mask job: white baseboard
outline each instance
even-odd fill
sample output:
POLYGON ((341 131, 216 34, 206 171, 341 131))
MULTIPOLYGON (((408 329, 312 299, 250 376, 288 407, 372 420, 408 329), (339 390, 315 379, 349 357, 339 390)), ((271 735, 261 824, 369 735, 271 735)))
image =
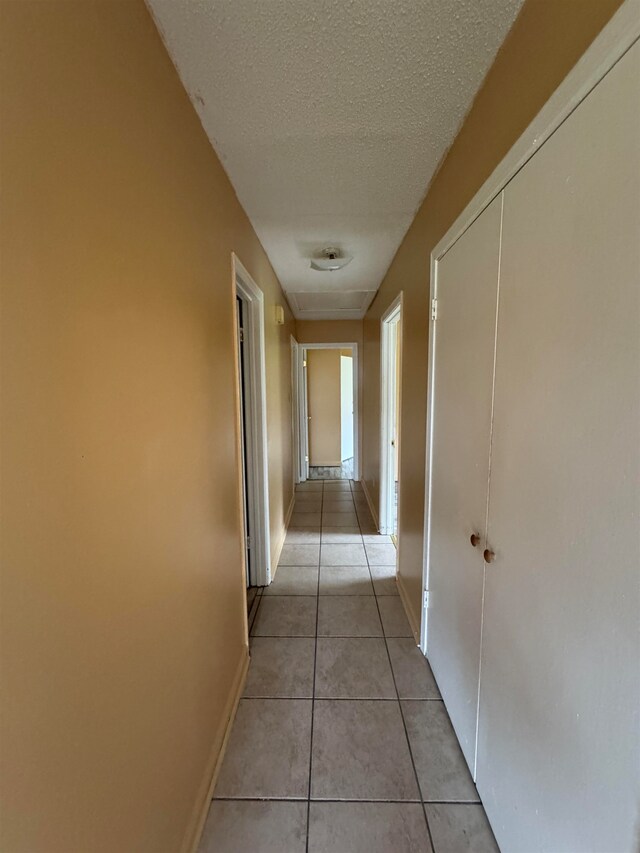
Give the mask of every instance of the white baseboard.
POLYGON ((360 482, 361 482, 363 492, 367 501, 375 525, 378 530, 380 529, 379 518, 377 508, 375 507, 368 490, 366 481, 363 477, 360 482))
POLYGON ((401 600, 415 640, 418 646, 420 643, 420 621, 416 621, 404 583, 400 574, 396 574, 396 578, 399 595, 401 600))
POLYGON ((275 575, 277 570, 279 561, 286 537, 289 525, 294 508, 296 495, 294 490, 290 503, 285 516, 282 534, 272 562, 271 571, 271 583, 275 579, 275 575))
POLYGON ((211 753, 191 818, 188 825, 181 848, 181 853, 196 853, 198 848, 208 813, 214 790, 223 760, 239 702, 243 692, 249 664, 249 648, 245 648, 239 663, 222 719, 216 735, 211 753))

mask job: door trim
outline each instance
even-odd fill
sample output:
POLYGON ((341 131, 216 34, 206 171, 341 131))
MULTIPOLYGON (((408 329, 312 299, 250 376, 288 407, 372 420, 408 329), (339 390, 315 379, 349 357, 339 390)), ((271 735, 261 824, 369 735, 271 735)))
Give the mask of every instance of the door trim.
MULTIPOLYGON (((353 353, 353 381, 354 415, 353 423, 354 435, 354 481, 360 481, 360 443, 359 439, 360 421, 359 372, 358 342, 314 343, 305 343, 299 342, 299 358, 301 365, 306 359, 306 351, 314 349, 351 349, 353 353)), ((301 370, 304 387, 304 393, 299 396, 299 401, 304 405, 299 405, 301 424, 301 445, 304 445, 304 452, 308 457, 308 422, 306 416, 306 372, 301 370)), ((308 463, 307 461, 304 479, 301 476, 301 481, 308 478, 308 463)))
POLYGON ((299 344, 293 335, 290 335, 291 363, 292 409, 292 462, 293 482, 294 486, 301 482, 301 453, 299 407, 299 401, 300 387, 299 372, 301 368, 301 363, 299 357, 299 344))
MULTIPOLYGON (((381 402, 380 451, 380 488, 379 517, 380 533, 388 535, 395 532, 392 528, 394 494, 390 484, 395 483, 391 445, 393 430, 393 414, 396 403, 396 393, 399 403, 396 415, 398 436, 400 435, 401 403, 401 385, 397 388, 395 349, 392 345, 393 331, 391 327, 395 325, 396 345, 399 350, 398 357, 400 361, 400 378, 402 374, 402 315, 403 295, 401 291, 381 318, 381 365, 380 369, 381 383, 380 398, 381 402)), ((400 468, 400 447, 398 453, 398 471, 400 468)), ((399 493, 397 510, 399 518, 400 497, 399 493)))
MULTIPOLYGON (((620 7, 496 168, 431 252, 429 305, 433 306, 437 296, 438 262, 462 235, 598 84, 640 37, 640 20, 638 0, 626 0, 620 7)), ((429 351, 426 438, 425 501, 422 590, 423 594, 420 639, 420 647, 425 656, 428 652, 427 643, 430 536, 431 462, 433 447, 434 383, 434 365, 437 331, 437 322, 432 309, 429 324, 429 351)))
MULTIPOLYGON (((271 580, 268 473, 266 383, 264 317, 264 295, 236 255, 232 252, 232 264, 234 299, 238 297, 242 300, 246 315, 245 344, 248 392, 245 399, 245 420, 248 427, 247 446, 250 470, 247 478, 249 526, 251 533, 252 572, 251 585, 266 586, 271 580)), ((238 348, 237 332, 234 331, 238 348)))

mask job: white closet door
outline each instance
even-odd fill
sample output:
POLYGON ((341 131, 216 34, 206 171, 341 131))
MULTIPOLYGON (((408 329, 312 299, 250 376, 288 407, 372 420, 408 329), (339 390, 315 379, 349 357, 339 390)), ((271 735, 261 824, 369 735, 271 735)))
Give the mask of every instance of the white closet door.
POLYGON ((427 654, 468 764, 474 771, 484 564, 482 556, 486 518, 494 352, 502 197, 495 199, 438 263, 433 420, 432 485, 430 516, 429 578, 430 602, 427 630, 427 654), (477 533, 480 539, 474 547, 469 537, 477 533))
POLYGON ((640 596, 640 246, 640 46, 636 43, 506 188, 504 199, 498 335, 488 538, 496 555, 486 574, 477 771, 477 786, 503 853, 541 851, 552 853, 628 853, 637 850, 640 808, 640 596))

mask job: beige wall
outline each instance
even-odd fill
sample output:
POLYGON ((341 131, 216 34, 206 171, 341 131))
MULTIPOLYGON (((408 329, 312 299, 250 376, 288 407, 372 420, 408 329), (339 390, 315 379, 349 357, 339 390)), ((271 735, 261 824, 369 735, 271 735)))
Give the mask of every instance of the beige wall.
POLYGON ((239 515, 231 251, 235 251, 265 293, 271 516, 275 549, 291 494, 290 315, 283 327, 271 323, 274 303, 286 304, 275 276, 200 125, 142 2, 2 3, 2 417, 2 791, 1 848, 12 853, 47 851, 177 851, 188 838, 196 807, 203 807, 213 760, 219 750, 232 688, 246 654, 239 515))
POLYGON ((379 412, 380 318, 400 291, 404 292, 403 315, 403 356, 401 436, 400 562, 399 573, 418 625, 420 617, 425 478, 425 441, 428 334, 429 263, 431 251, 590 44, 622 0, 527 0, 510 34, 499 53, 455 141, 444 160, 384 280, 380 290, 364 321, 364 374, 366 381, 363 404, 364 480, 376 506, 379 499, 379 467, 380 417, 379 412))
POLYGON ((341 400, 340 349, 319 349, 307 351, 307 391, 309 423, 309 464, 313 466, 335 466, 341 464, 341 400))
MULTIPOLYGON (((363 385, 364 381, 363 338, 363 320, 335 320, 303 321, 297 320, 295 336, 300 343, 356 343, 358 347, 358 398, 357 402, 358 420, 358 442, 362 466, 363 428, 363 385)), ((337 455, 341 455, 340 450, 337 455)))

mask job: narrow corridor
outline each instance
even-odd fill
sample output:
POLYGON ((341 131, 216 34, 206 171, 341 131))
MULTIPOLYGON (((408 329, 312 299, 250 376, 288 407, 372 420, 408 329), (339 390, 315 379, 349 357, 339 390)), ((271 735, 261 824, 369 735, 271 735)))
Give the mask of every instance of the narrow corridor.
POLYGON ((311 480, 298 486, 295 507, 273 584, 259 593, 252 611, 250 668, 202 838, 200 853, 259 853, 321 853, 401 853, 415 851, 491 853, 497 849, 430 669, 416 646, 395 583, 396 550, 389 537, 378 536, 359 482, 311 480))

